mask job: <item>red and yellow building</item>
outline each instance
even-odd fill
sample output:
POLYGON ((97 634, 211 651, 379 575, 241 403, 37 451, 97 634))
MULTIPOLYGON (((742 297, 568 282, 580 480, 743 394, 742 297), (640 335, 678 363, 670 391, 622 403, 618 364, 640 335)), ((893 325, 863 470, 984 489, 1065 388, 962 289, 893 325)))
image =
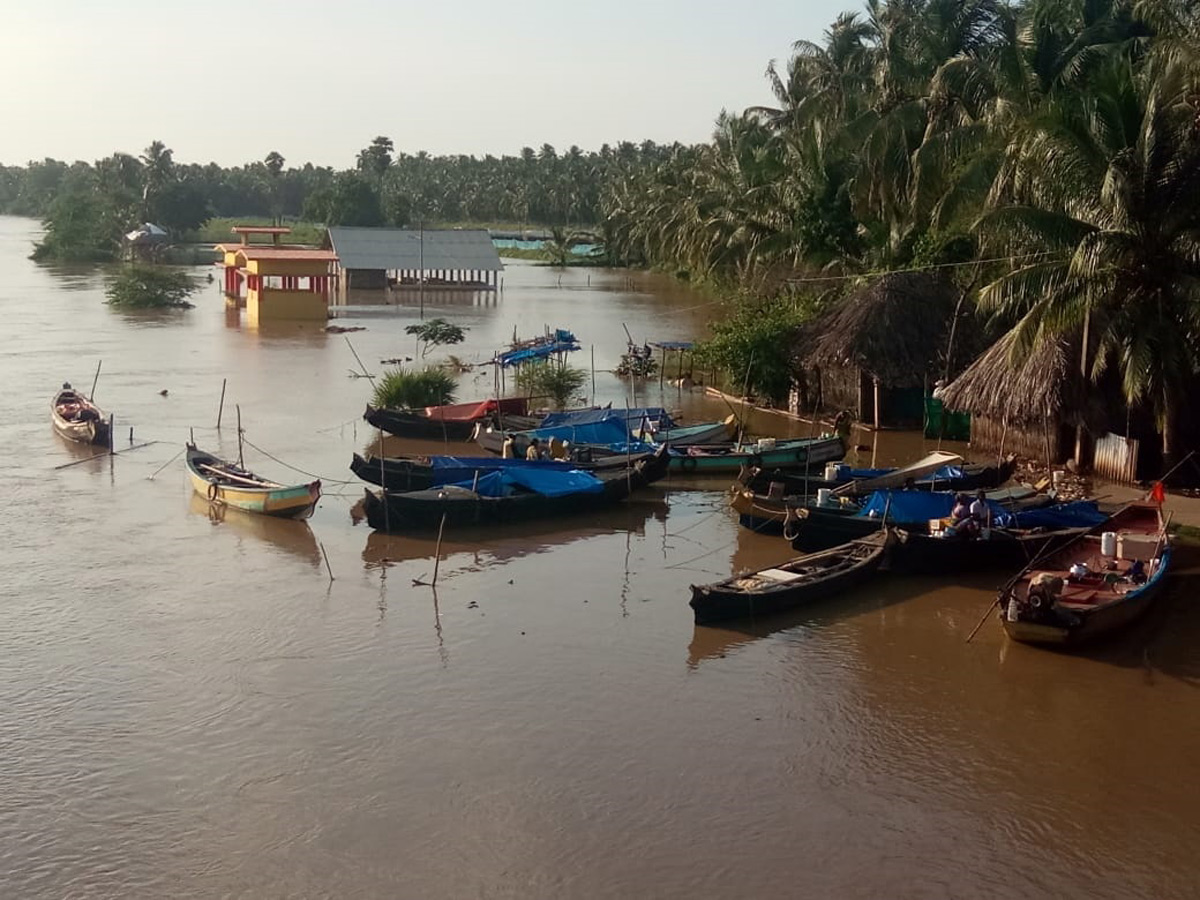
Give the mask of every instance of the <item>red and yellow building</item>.
POLYGON ((240 242, 216 245, 222 256, 220 264, 224 269, 224 288, 227 300, 240 303, 244 284, 248 325, 269 321, 325 321, 328 317, 329 298, 335 286, 335 268, 339 258, 333 250, 283 245, 279 239, 291 229, 272 226, 236 226, 231 230, 240 236, 240 242), (252 235, 271 236, 272 244, 249 242, 252 235))

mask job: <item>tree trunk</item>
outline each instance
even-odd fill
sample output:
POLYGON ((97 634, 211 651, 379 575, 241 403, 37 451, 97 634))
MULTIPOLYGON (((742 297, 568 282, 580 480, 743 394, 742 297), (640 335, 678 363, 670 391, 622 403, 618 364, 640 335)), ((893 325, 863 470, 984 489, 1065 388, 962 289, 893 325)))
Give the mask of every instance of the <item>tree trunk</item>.
POLYGON ((1163 414, 1162 437, 1163 471, 1168 472, 1178 464, 1179 460, 1178 433, 1179 395, 1176 387, 1169 384, 1163 388, 1163 414))

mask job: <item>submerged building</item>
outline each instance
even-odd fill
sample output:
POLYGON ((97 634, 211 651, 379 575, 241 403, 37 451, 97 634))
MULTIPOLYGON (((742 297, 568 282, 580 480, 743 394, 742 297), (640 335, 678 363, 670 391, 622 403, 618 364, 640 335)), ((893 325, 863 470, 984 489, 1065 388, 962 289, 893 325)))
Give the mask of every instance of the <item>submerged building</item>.
POLYGON ((329 228, 323 247, 336 255, 340 289, 441 288, 480 290, 497 290, 503 265, 487 230, 406 229, 334 226, 329 228))

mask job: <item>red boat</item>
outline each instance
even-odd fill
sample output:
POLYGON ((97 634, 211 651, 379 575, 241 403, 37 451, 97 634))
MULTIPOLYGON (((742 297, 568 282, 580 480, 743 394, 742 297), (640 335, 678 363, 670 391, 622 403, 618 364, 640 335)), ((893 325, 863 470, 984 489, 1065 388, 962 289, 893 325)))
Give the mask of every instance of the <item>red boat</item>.
POLYGON ((1074 645, 1127 626, 1146 611, 1163 590, 1170 566, 1171 548, 1159 504, 1142 502, 1132 503, 1051 555, 1034 561, 999 593, 1002 625, 1012 640, 1043 645, 1074 645))

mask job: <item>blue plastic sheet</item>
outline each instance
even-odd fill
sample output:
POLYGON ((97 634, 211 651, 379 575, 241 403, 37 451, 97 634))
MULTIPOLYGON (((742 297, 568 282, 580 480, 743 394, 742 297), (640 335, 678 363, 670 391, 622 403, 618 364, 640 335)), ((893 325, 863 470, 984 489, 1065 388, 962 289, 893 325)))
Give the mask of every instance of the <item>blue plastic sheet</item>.
MULTIPOLYGON (((949 517, 954 507, 956 494, 952 492, 900 491, 877 491, 872 493, 856 515, 882 518, 886 506, 888 522, 899 525, 923 524, 932 519, 949 517)), ((992 525, 1003 528, 1043 528, 1054 529, 1095 526, 1107 517, 1099 511, 1096 501, 1076 501, 1014 512, 994 501, 988 500, 987 504, 992 516, 992 525)))
POLYGON ((527 437, 537 437, 540 441, 545 442, 553 438, 569 442, 573 445, 583 444, 604 445, 627 443, 630 439, 630 434, 625 422, 620 418, 608 418, 590 424, 578 425, 566 425, 539 428, 522 433, 527 437))
POLYGON ((566 472, 576 468, 573 463, 544 460, 508 459, 497 457, 468 457, 434 456, 430 457, 432 485, 437 486, 467 482, 468 486, 475 478, 477 472, 480 478, 492 472, 514 469, 538 467, 546 470, 566 472))
POLYGON ((1014 527, 1027 528, 1042 527, 1052 529, 1083 527, 1090 528, 1103 522, 1109 516, 1099 511, 1097 501, 1085 500, 1078 500, 1020 512, 1012 514, 1014 527))
POLYGON ((623 421, 639 427, 644 420, 656 421, 660 423, 660 428, 670 428, 675 426, 664 408, 607 408, 591 410, 580 410, 548 414, 541 422, 542 427, 576 426, 593 424, 614 418, 619 424, 623 421))
POLYGON ((518 487, 549 497, 558 497, 576 494, 592 494, 604 492, 603 482, 590 473, 578 469, 564 471, 547 468, 518 468, 514 467, 491 472, 478 478, 458 482, 452 486, 474 489, 480 496, 493 497, 503 497, 512 495, 518 487))

